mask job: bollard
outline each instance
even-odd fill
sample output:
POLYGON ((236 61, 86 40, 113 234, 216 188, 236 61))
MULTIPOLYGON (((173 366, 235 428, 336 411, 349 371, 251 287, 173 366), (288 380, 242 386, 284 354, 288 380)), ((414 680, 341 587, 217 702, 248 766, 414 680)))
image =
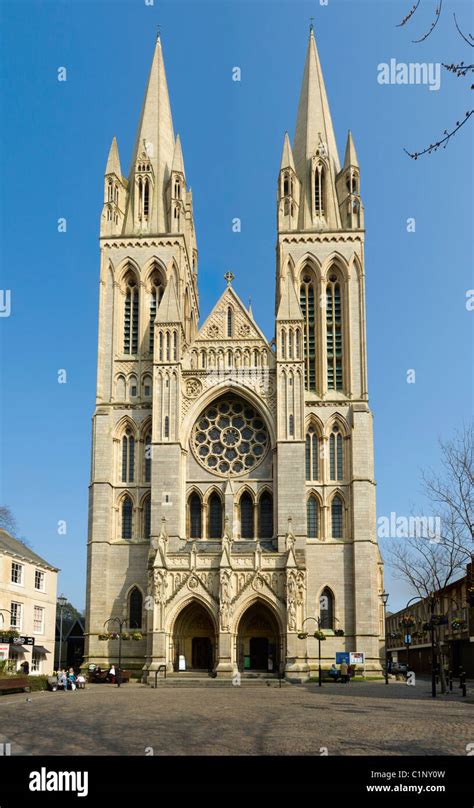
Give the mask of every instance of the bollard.
POLYGON ((463 682, 462 689, 462 696, 465 697, 466 697, 466 686, 465 682, 463 682))

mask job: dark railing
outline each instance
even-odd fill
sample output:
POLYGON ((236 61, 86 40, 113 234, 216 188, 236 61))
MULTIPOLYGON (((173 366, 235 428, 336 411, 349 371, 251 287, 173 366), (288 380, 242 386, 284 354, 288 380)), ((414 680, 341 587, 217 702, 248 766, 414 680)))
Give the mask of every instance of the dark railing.
POLYGON ((163 671, 164 673, 164 679, 166 679, 167 669, 167 668, 166 664, 160 664, 155 672, 155 681, 154 686, 156 689, 157 685, 157 678, 159 673, 163 671))

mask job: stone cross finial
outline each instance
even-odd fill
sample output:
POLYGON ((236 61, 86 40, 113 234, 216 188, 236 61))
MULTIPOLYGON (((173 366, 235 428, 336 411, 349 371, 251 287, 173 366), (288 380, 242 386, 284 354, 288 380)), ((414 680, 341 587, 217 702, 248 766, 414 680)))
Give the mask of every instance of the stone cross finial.
POLYGON ((230 286, 235 277, 233 273, 229 271, 225 273, 224 278, 227 282, 227 285, 230 286))

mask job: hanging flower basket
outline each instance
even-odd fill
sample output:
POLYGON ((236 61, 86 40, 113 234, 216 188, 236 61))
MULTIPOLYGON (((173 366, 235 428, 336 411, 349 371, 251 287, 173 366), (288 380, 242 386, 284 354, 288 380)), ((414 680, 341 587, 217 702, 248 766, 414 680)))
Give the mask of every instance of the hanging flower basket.
POLYGON ((339 636, 340 637, 344 636, 344 630, 342 629, 336 629, 334 632, 335 636, 339 636))
POLYGON ((107 633, 102 633, 98 635, 98 639, 101 641, 105 641, 109 639, 109 634, 107 633))
POLYGON ((399 625, 405 627, 403 628, 408 629, 412 627, 416 624, 415 618, 413 616, 409 615, 402 618, 399 625))
POLYGON ((463 619, 452 620, 451 626, 453 630, 461 630, 467 627, 467 621, 463 619))
POLYGON ((123 632, 122 635, 122 640, 126 641, 130 640, 131 636, 130 633, 126 632, 123 632))
POLYGON ((326 636, 323 631, 319 630, 314 633, 314 637, 318 640, 325 640, 326 638, 326 636))
POLYGON ((8 629, 10 630, 1 631, 0 629, 0 636, 6 638, 16 638, 20 636, 18 631, 15 629, 8 629))
POLYGON ((133 632, 131 635, 131 639, 137 641, 142 640, 143 638, 143 634, 140 632, 133 632))

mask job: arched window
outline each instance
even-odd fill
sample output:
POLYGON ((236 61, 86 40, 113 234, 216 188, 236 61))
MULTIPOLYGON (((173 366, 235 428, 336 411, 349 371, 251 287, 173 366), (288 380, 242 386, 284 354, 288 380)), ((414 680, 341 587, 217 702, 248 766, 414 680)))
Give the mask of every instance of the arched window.
POLYGON ((213 492, 209 499, 208 506, 208 534, 209 538, 222 538, 222 503, 220 497, 216 492, 213 492))
POLYGON ((140 590, 135 586, 130 593, 129 600, 129 625, 130 629, 138 629, 142 627, 142 613, 143 599, 140 590))
POLYGON ((314 181, 315 185, 314 189, 315 195, 315 211, 316 215, 321 216, 324 214, 325 181, 325 171, 322 164, 318 163, 315 170, 314 181))
POLYGON ((122 539, 132 539, 133 519, 133 504, 131 498, 127 495, 122 499, 121 516, 121 531, 122 539))
POLYGON ((259 502, 259 528, 260 538, 273 538, 273 498, 269 492, 266 491, 262 493, 259 502))
POLYGON ((319 480, 318 462, 318 438, 315 430, 313 426, 309 426, 306 436, 305 456, 306 474, 306 480, 310 481, 319 480))
POLYGON ((233 335, 233 312, 231 307, 229 306, 227 309, 227 337, 232 337, 233 335))
POLYGON ((282 328, 281 333, 281 356, 284 360, 286 357, 286 330, 282 328))
POLYGON ((190 497, 188 505, 189 509, 189 538, 196 539, 202 538, 202 507, 201 500, 198 494, 194 492, 190 497))
POLYGON ((315 299, 315 288, 311 276, 304 274, 300 288, 300 305, 304 320, 304 349, 305 371, 305 387, 309 390, 316 390, 316 322, 315 299))
POLYGON ((139 293, 136 281, 133 275, 129 274, 126 281, 124 315, 124 354, 136 354, 138 350, 139 305, 139 293))
POLYGON ((144 181, 143 196, 143 209, 144 217, 148 219, 149 209, 149 181, 146 177, 144 181))
POLYGON ((134 482, 135 446, 135 440, 130 429, 127 429, 122 439, 122 482, 127 482, 129 483, 134 482))
POLYGON ((174 361, 177 361, 177 333, 175 330, 173 333, 173 357, 174 361))
POLYGON ((326 341, 327 363, 327 386, 329 390, 343 390, 343 384, 342 326, 341 299, 341 289, 336 274, 330 276, 326 289, 326 341))
POLYGON ((151 534, 151 497, 148 495, 144 502, 143 509, 143 535, 145 539, 149 539, 151 534))
POLYGON ((330 480, 341 481, 343 478, 344 471, 343 464, 343 438, 338 426, 336 425, 333 429, 329 439, 330 472, 330 480))
POLYGON ((164 423, 164 436, 165 438, 169 438, 169 417, 167 416, 165 416, 164 423))
MULTIPOLYGON (((289 417, 289 434, 292 438, 293 437, 295 433, 294 426, 294 416, 291 414, 289 417)), ((291 379, 290 382, 291 384, 291 379)))
POLYGON ((254 507, 253 500, 249 493, 245 492, 240 499, 240 518, 241 538, 254 538, 255 533, 254 530, 254 507))
POLYGON ((307 501, 307 530, 308 538, 318 538, 319 526, 319 521, 318 517, 319 513, 319 509, 318 502, 315 496, 311 495, 307 501))
POLYGON ((149 322, 149 351, 153 354, 154 346, 154 327, 157 309, 160 303, 163 294, 164 288, 162 281, 161 276, 158 272, 152 274, 151 283, 150 299, 149 322))
POLYGON ((283 190, 283 194, 284 196, 288 196, 289 192, 289 179, 288 174, 285 174, 284 177, 283 190))
POLYGON ((301 358, 301 349, 300 328, 296 329, 296 357, 297 359, 301 358))
POLYGON ((293 332, 290 328, 288 337, 289 343, 289 359, 293 359, 293 332))
POLYGON ((331 507, 332 535, 333 538, 343 538, 343 503, 341 498, 337 495, 333 499, 331 507))
POLYGON ((334 630, 334 597, 330 589, 326 587, 321 594, 319 607, 320 611, 320 625, 321 629, 334 630))
POLYGON ((148 433, 145 438, 144 445, 144 480, 147 484, 151 482, 151 468, 152 450, 151 433, 148 433))

